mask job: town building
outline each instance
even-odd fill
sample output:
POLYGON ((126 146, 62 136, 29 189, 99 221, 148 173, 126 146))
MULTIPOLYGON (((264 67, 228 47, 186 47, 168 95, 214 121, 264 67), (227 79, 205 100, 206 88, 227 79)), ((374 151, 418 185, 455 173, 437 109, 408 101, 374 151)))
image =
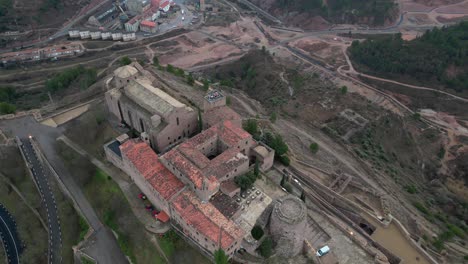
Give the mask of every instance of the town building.
POLYGON ((136 40, 136 34, 134 33, 130 33, 126 34, 122 34, 122 37, 123 41, 129 41, 136 40))
POLYGON ((74 56, 75 56, 80 54, 84 52, 79 44, 72 43, 68 43, 57 46, 55 45, 42 48, 30 49, 23 50, 21 51, 4 53, 0 55, 0 61, 4 67, 5 66, 22 62, 32 62, 47 59, 74 56))
POLYGON ((79 32, 81 39, 86 39, 91 37, 90 34, 90 32, 88 31, 81 31, 79 32))
POLYGON ((140 30, 144 32, 152 33, 156 33, 157 29, 157 24, 155 22, 151 21, 149 21, 145 20, 140 23, 140 30))
POLYGON ((179 142, 197 132, 198 128, 197 114, 193 109, 178 101, 160 89, 153 87, 151 81, 133 66, 128 65, 115 70, 112 83, 116 87, 108 91, 105 96, 109 111, 121 121, 145 137, 153 149, 160 152, 164 151, 169 147, 179 142))
POLYGON ((137 32, 139 27, 140 21, 140 16, 136 16, 130 20, 129 21, 125 23, 125 30, 131 32, 137 32))
POLYGON ((112 36, 112 40, 116 41, 117 40, 121 40, 122 38, 122 33, 112 33, 111 36, 112 36))
POLYGON ((69 33, 69 37, 72 38, 78 38, 80 37, 80 33, 79 30, 70 30, 69 33))
POLYGON ((98 32, 92 32, 90 33, 91 39, 95 40, 97 39, 101 39, 101 32, 97 31, 98 32))

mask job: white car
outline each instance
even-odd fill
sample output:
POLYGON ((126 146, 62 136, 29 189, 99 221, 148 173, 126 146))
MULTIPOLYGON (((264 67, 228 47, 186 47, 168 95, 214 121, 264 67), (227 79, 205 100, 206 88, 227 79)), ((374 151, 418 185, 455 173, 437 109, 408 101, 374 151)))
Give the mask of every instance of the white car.
POLYGON ((183 15, 182 20, 183 22, 185 19, 183 15))
POLYGON ((330 248, 327 246, 325 246, 323 247, 317 251, 316 256, 320 257, 325 255, 326 254, 330 251, 330 248))

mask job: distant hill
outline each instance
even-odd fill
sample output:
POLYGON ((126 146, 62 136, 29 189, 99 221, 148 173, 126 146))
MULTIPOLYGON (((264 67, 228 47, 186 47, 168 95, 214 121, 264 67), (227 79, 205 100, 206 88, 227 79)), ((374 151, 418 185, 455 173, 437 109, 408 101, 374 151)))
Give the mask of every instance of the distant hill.
POLYGON ((453 89, 459 92, 468 92, 468 22, 461 22, 460 24, 440 29, 436 28, 413 40, 409 41, 403 41, 400 34, 378 39, 361 42, 356 41, 352 43, 349 52, 355 66, 361 71, 379 76, 413 82, 417 84, 421 83, 435 87, 443 87, 453 89))
POLYGON ((69 19, 84 6, 88 4, 90 0, 18 0, 0 0, 0 32, 11 31, 24 31, 41 28, 55 28, 61 26, 65 21, 69 19))
POLYGON ((284 21, 290 24, 304 28, 309 28, 314 25, 308 23, 314 23, 310 18, 320 16, 331 24, 336 23, 363 24, 374 26, 389 24, 397 18, 398 14, 398 10, 397 6, 393 0, 251 0, 252 2, 273 14, 277 16, 284 21))

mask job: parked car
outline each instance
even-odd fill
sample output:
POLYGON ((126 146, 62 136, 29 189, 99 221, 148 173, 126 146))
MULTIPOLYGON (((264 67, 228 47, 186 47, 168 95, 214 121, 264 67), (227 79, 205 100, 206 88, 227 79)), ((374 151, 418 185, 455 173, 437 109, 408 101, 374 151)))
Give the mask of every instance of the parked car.
POLYGON ((319 257, 324 256, 326 254, 330 251, 330 248, 327 246, 325 246, 321 248, 317 251, 316 255, 319 257))
POLYGON ((145 200, 147 199, 146 195, 145 195, 142 193, 141 192, 138 196, 140 199, 145 200))

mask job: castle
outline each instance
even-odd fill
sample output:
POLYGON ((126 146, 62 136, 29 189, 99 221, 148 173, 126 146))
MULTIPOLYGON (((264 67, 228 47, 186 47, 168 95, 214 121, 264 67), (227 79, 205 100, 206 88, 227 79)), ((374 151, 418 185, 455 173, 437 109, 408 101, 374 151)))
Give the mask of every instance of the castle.
POLYGON ((170 218, 171 224, 181 230, 185 237, 195 243, 206 253, 212 255, 221 247, 230 258, 240 248, 244 238, 248 232, 233 221, 237 209, 224 210, 219 204, 225 203, 240 191, 233 181, 234 177, 244 174, 249 171, 254 163, 258 163, 260 170, 266 171, 273 165, 274 151, 268 147, 255 141, 249 133, 242 129, 241 117, 226 105, 225 97, 220 91, 212 90, 205 97, 203 121, 199 120, 195 111, 159 89, 154 87, 150 76, 137 63, 119 68, 115 71, 111 82, 112 88, 106 92, 105 98, 110 113, 131 129, 139 133, 139 138, 130 139, 124 135, 108 143, 104 147, 107 159, 130 176, 130 177, 154 205, 170 218), (202 123, 203 129, 200 133, 198 123, 202 123), (213 199, 222 200, 213 204, 213 199))

